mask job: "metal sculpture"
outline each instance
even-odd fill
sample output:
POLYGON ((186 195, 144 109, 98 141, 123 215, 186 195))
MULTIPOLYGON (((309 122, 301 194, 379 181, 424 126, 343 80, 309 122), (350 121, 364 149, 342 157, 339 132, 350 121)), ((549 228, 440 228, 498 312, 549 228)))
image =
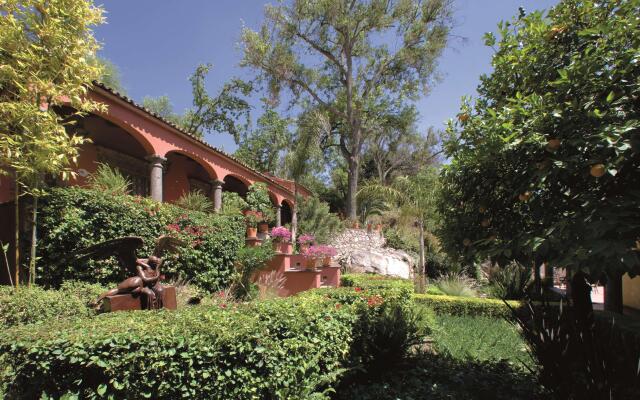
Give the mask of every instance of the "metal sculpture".
POLYGON ((119 238, 105 241, 81 250, 74 254, 74 261, 80 261, 88 259, 98 260, 115 256, 126 271, 136 275, 122 281, 117 287, 100 295, 96 301, 96 307, 100 307, 102 301, 108 296, 114 296, 124 294, 129 294, 133 296, 143 296, 144 300, 143 305, 145 309, 158 309, 163 307, 164 286, 160 282, 161 275, 160 268, 163 262, 162 257, 166 252, 175 251, 178 246, 182 244, 181 240, 168 236, 162 236, 157 239, 155 248, 152 255, 147 258, 137 258, 137 250, 143 246, 144 242, 142 238, 133 236, 119 238))

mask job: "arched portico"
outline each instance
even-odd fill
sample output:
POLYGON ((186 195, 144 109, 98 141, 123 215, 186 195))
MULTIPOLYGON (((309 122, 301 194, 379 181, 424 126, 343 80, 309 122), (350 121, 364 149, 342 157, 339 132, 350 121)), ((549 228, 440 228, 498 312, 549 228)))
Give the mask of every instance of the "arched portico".
POLYGON ((178 150, 171 150, 162 157, 166 160, 163 164, 164 169, 163 184, 163 201, 174 202, 188 192, 192 192, 199 191, 206 196, 211 198, 214 194, 216 177, 215 172, 207 163, 197 158, 197 156, 178 150))
POLYGON ((280 213, 280 217, 281 225, 284 225, 289 224, 292 222, 293 210, 293 203, 286 199, 284 199, 281 203, 281 205, 279 209, 280 213))

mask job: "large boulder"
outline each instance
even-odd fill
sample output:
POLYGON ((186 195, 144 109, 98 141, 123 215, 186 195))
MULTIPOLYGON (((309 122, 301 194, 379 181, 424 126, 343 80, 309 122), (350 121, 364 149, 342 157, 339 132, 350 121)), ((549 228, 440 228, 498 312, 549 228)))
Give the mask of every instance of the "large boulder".
POLYGON ((368 233, 364 230, 348 229, 332 240, 332 244, 338 251, 336 258, 339 263, 344 266, 347 272, 354 272, 373 273, 410 279, 413 275, 413 268, 415 263, 413 257, 404 251, 384 247, 385 241, 383 236, 377 233, 368 233))

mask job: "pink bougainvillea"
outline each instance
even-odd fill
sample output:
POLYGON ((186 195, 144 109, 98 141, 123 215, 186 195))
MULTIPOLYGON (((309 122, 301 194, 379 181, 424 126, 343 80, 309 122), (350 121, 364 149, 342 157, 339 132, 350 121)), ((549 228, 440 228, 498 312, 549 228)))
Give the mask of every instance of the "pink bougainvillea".
POLYGON ((283 242, 288 241, 291 239, 291 232, 285 227, 276 227, 271 230, 271 235, 275 241, 279 241, 283 242))
POLYGON ((303 234, 298 238, 298 242, 301 244, 308 244, 312 243, 315 239, 316 238, 312 235, 308 234, 303 234))

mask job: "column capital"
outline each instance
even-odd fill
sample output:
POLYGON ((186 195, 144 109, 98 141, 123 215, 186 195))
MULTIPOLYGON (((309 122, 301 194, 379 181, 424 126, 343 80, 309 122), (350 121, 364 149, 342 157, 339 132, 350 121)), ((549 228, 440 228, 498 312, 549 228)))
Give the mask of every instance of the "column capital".
POLYGON ((210 182, 214 188, 221 188, 225 183, 226 182, 216 179, 214 179, 210 181, 210 182))
POLYGON ((150 155, 144 158, 151 163, 153 165, 160 165, 164 164, 167 160, 166 158, 159 155, 150 155))

